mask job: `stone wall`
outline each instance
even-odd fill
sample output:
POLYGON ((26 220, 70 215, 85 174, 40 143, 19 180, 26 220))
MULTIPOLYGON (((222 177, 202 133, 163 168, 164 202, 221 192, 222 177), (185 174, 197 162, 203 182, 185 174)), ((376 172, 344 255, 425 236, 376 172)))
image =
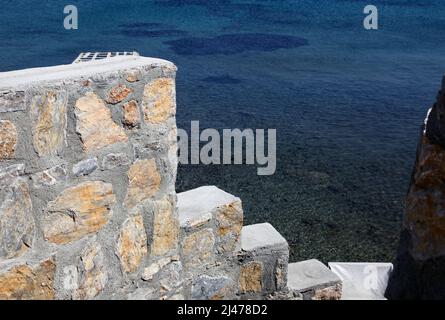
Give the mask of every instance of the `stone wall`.
POLYGON ((176 177, 175 66, 167 61, 145 58, 117 58, 112 60, 4 73, 0 75, 0 299, 110 299, 125 298, 143 292, 153 292, 153 298, 169 298, 179 293, 182 267, 178 254, 179 224, 176 207, 175 181, 176 177), (157 264, 168 265, 161 280, 147 281, 141 276, 157 264))
MULTIPOLYGON (((244 226, 242 200, 213 186, 202 187, 176 195, 177 147, 175 85, 176 66, 167 61, 141 57, 121 57, 107 60, 46 68, 31 69, 0 74, 0 299, 301 299, 300 288, 288 288, 288 265, 289 249, 286 240, 268 223, 244 226)), ((292 284, 297 279, 311 283, 306 273, 292 272, 292 284)), ((319 290, 332 282, 316 282, 319 290)), ((325 299, 327 295, 314 297, 306 295, 308 299, 325 299)))

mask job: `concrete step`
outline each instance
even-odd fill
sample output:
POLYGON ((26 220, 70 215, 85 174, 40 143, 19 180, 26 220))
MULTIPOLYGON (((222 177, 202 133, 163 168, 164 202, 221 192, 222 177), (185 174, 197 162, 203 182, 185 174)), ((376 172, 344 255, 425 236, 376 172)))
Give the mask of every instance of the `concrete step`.
POLYGON ((215 218, 215 211, 224 206, 237 202, 241 203, 240 199, 214 186, 205 186, 177 194, 177 204, 180 223, 182 228, 196 228, 210 221, 215 218))
POLYGON ((237 258, 237 254, 241 247, 241 232, 243 224, 243 215, 242 204, 240 199, 214 186, 206 186, 177 194, 177 204, 180 226, 180 253, 183 264, 185 283, 185 299, 235 299, 238 291, 238 282, 240 266, 237 258))
POLYGON ((268 223, 263 223, 243 227, 241 234, 241 250, 239 259, 241 264, 239 285, 240 283, 240 294, 243 298, 250 299, 266 297, 267 295, 279 292, 286 289, 289 252, 288 243, 274 227, 268 223))
POLYGON ((187 284, 184 286, 191 289, 185 293, 185 297, 197 299, 215 297, 227 299, 236 296, 242 299, 265 298, 272 294, 279 296, 286 292, 289 249, 287 242, 277 231, 273 226, 268 223, 256 224, 243 227, 243 213, 240 199, 214 186, 206 186, 177 194, 177 205, 181 230, 180 238, 181 248, 181 255, 187 284))
POLYGON ((340 300, 342 293, 342 282, 340 278, 326 266, 321 262, 315 259, 309 260, 289 264, 288 269, 288 279, 287 284, 288 288, 291 292, 300 293, 303 297, 304 300, 340 300))
POLYGON ((330 269, 341 278, 343 283, 342 290, 342 300, 386 300, 385 293, 390 275, 393 269, 392 263, 381 263, 359 262, 352 263, 348 262, 331 262, 328 264, 330 269))

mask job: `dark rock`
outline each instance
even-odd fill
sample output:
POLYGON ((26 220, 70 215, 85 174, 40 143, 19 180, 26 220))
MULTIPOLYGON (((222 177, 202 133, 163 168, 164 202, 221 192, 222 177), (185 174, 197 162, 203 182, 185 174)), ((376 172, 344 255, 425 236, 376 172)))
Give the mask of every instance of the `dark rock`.
POLYGON ((445 96, 443 89, 438 96, 437 101, 429 112, 424 124, 417 150, 416 160, 406 201, 406 207, 400 244, 394 270, 389 281, 386 296, 390 299, 445 299, 445 217, 444 212, 445 192, 445 96))

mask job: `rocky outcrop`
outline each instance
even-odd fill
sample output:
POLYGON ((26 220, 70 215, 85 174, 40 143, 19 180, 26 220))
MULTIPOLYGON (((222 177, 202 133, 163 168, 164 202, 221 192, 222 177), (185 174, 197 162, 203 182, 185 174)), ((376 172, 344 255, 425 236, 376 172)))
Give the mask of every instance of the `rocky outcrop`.
POLYGON ((438 95, 437 101, 429 111, 424 122, 418 145, 416 160, 406 201, 406 209, 398 254, 394 271, 391 276, 386 294, 389 299, 445 299, 445 77, 442 88, 438 95))

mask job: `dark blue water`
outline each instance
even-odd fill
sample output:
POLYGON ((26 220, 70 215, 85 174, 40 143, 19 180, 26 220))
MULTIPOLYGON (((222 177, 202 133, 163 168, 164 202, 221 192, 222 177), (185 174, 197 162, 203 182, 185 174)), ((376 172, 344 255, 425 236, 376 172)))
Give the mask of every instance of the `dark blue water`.
POLYGON ((200 120, 202 128, 277 128, 278 142, 277 173, 272 177, 257 177, 255 167, 235 166, 180 166, 177 186, 179 191, 207 184, 214 184, 243 198, 247 223, 270 221, 290 242, 292 259, 317 258, 324 260, 392 260, 397 244, 404 199, 414 159, 419 128, 427 109, 433 103, 445 66, 445 3, 441 0, 353 0, 288 0, 252 1, 230 0, 98 1, 69 1, 79 8, 79 31, 63 30, 63 8, 66 1, 2 1, 0 16, 0 71, 69 63, 82 51, 135 50, 146 56, 160 57, 174 61, 178 66, 178 125, 188 129, 191 120, 200 120), (380 27, 379 31, 365 31, 362 25, 364 7, 370 2, 379 8, 380 27))

